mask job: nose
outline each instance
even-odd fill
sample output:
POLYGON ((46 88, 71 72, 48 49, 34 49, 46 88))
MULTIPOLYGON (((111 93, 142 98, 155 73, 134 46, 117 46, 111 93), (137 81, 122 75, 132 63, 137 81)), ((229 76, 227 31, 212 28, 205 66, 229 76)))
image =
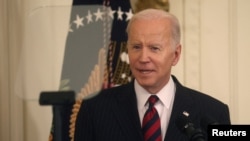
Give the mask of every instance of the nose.
POLYGON ((149 62, 149 51, 144 47, 143 47, 140 53, 140 57, 139 58, 140 62, 145 63, 145 62, 149 62))

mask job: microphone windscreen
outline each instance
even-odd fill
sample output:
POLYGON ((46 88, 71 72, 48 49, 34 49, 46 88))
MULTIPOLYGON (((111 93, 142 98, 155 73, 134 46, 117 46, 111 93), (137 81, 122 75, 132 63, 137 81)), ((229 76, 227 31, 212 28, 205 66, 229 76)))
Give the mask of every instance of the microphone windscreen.
POLYGON ((207 126, 210 125, 218 125, 219 123, 212 117, 208 115, 204 116, 201 120, 201 127, 205 130, 207 130, 207 126))
POLYGON ((41 92, 39 100, 39 104, 42 105, 60 105, 71 104, 75 102, 75 92, 73 91, 49 91, 45 92, 41 92))

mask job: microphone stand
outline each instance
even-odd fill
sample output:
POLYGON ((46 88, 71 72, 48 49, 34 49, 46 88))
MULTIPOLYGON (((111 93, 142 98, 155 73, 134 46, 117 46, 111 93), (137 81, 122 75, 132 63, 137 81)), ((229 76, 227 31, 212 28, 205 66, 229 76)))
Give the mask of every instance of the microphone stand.
POLYGON ((189 140, 190 141, 205 141, 205 137, 204 134, 201 129, 197 128, 194 128, 194 127, 193 123, 188 122, 184 127, 183 129, 184 133, 188 136, 189 140))
POLYGON ((70 115, 72 108, 73 104, 75 101, 75 92, 73 91, 58 91, 54 92, 42 92, 40 95, 39 101, 40 105, 52 105, 53 117, 53 130, 54 128, 53 135, 53 141, 69 141, 69 132, 68 134, 69 129, 69 125, 70 115), (67 133, 63 133, 66 131, 67 131, 67 133))
POLYGON ((203 133, 201 129, 195 129, 193 133, 192 133, 190 137, 190 141, 205 141, 205 138, 203 133))

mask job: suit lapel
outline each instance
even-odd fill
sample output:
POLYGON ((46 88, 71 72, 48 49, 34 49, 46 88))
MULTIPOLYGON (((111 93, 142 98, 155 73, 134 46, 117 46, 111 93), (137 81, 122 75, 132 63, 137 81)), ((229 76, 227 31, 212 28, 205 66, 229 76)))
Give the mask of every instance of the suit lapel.
POLYGON ((183 112, 192 113, 192 98, 189 97, 187 93, 186 88, 181 85, 175 77, 173 77, 173 79, 175 83, 176 87, 176 91, 174 100, 173 107, 170 119, 169 124, 166 135, 165 136, 165 141, 174 140, 186 140, 186 137, 175 124, 176 120, 183 112))
POLYGON ((117 94, 116 99, 117 99, 115 104, 113 108, 114 112, 116 115, 117 120, 125 134, 126 138, 131 138, 135 139, 139 141, 143 139, 141 129, 140 121, 138 112, 137 107, 137 102, 133 83, 129 83, 129 84, 125 86, 123 92, 122 90, 121 94, 117 94))

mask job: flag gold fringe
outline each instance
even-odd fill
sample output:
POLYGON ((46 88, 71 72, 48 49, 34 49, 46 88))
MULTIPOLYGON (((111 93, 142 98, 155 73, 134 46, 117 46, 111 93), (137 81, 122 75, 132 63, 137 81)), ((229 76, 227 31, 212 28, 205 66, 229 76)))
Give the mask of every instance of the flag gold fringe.
POLYGON ((83 100, 83 98, 84 98, 92 94, 99 92, 102 88, 104 72, 106 64, 106 52, 104 48, 101 48, 99 52, 98 60, 98 64, 95 66, 93 71, 92 71, 87 83, 84 86, 78 94, 76 100, 76 101, 73 106, 72 113, 70 117, 70 125, 69 136, 71 140, 71 141, 75 141, 74 140, 75 124, 77 116, 78 113, 83 100))

